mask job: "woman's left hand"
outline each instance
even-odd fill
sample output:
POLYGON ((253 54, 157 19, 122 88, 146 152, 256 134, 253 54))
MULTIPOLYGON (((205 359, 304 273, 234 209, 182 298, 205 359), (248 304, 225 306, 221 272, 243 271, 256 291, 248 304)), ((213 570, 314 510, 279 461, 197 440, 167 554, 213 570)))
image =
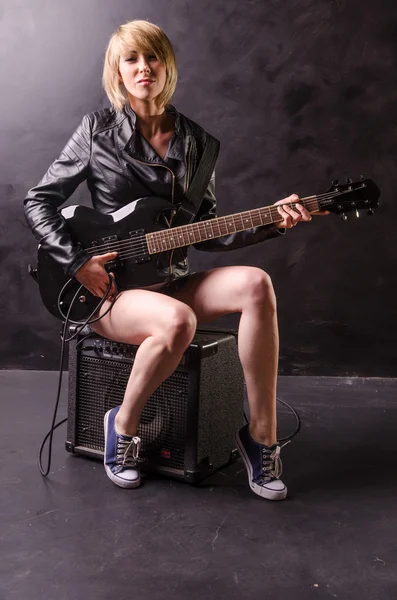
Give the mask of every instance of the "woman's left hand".
MULTIPOLYGON (((300 221, 308 222, 312 220, 312 215, 306 210, 302 204, 299 204, 299 196, 293 193, 292 195, 275 203, 277 205, 280 216, 280 221, 277 222, 277 228, 292 228, 300 221), (284 206, 292 203, 295 204, 294 208, 284 206)), ((318 211, 315 215, 326 215, 330 213, 327 211, 318 211)))

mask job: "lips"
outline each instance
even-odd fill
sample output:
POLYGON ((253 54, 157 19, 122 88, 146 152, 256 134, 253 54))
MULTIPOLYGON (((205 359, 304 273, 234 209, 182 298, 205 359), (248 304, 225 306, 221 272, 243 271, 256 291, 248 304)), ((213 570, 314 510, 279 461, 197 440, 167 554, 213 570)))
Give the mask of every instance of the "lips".
POLYGON ((136 83, 152 83, 155 81, 153 80, 147 79, 143 79, 141 80, 140 80, 136 83))

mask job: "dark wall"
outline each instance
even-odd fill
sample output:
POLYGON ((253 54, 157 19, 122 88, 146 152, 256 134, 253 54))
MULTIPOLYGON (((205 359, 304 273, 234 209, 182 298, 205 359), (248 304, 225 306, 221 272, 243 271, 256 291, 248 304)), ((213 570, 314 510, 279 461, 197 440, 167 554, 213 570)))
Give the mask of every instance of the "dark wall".
MULTIPOLYGON (((1 368, 57 368, 60 324, 43 309, 35 284, 27 275, 27 263, 35 260, 36 243, 24 220, 21 203, 28 189, 36 184, 86 113, 108 105, 100 84, 103 56, 109 37, 118 24, 134 18, 148 19, 164 27, 174 45, 179 65, 179 83, 173 102, 180 111, 200 123, 222 141, 217 173, 217 193, 220 215, 269 204, 293 192, 303 195, 326 192, 332 179, 358 178, 362 174, 375 180, 381 188, 381 209, 373 216, 343 222, 335 216, 319 218, 288 231, 285 237, 224 255, 192 252, 193 269, 232 264, 249 264, 261 267, 271 273, 277 293, 281 339, 280 372, 286 374, 396 376, 396 299, 396 190, 397 44, 397 10, 394 2, 362 0, 215 1, 211 0, 99 0, 39 1, 0 2, 1 84, 0 194, 1 210, 1 368)), ((83 184, 72 198, 72 203, 87 201, 87 190, 83 184)), ((236 325, 237 317, 220 320, 223 325, 236 325)))

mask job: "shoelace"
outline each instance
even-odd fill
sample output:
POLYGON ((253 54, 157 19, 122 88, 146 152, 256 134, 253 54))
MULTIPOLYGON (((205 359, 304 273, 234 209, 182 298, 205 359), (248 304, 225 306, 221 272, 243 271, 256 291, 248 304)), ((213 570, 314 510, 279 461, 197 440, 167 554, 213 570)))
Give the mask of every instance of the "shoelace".
POLYGON ((282 473, 283 468, 282 463, 280 456, 281 448, 290 442, 290 440, 280 446, 279 445, 272 451, 266 448, 262 448, 262 474, 258 478, 258 483, 267 483, 272 480, 279 479, 282 473))
POLYGON ((139 454, 141 446, 141 440, 139 437, 135 436, 129 441, 118 436, 117 447, 116 463, 121 466, 128 468, 129 467, 136 467, 139 458, 139 454))

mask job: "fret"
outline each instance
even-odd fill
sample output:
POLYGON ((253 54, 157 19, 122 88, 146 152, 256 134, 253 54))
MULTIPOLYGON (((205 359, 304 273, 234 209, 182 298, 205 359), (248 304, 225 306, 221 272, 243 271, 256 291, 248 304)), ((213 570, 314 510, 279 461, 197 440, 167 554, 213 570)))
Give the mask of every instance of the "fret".
POLYGON ((214 232, 213 232, 211 220, 205 220, 204 223, 208 238, 210 239, 214 237, 214 232))
POLYGON ((192 240, 194 244, 200 241, 201 237, 199 228, 197 223, 195 223, 191 225, 193 234, 192 240))
POLYGON ((221 217, 219 218, 219 222, 221 229, 222 235, 226 235, 228 233, 228 229, 227 222, 225 217, 221 217))
POLYGON ((225 221, 228 233, 234 233, 234 224, 230 216, 226 217, 225 216, 225 221))
POLYGON ((244 225, 243 218, 241 213, 237 213, 234 217, 234 219, 236 226, 236 230, 239 231, 243 231, 244 229, 244 225))
POLYGON ((200 231, 202 238, 201 236, 201 241, 204 241, 208 239, 208 235, 207 226, 205 222, 206 221, 204 221, 200 223, 200 231))
POLYGON ((232 220, 235 232, 237 232, 241 230, 241 226, 239 223, 239 213, 236 213, 232 215, 232 220))
POLYGON ((188 234, 190 239, 190 243, 193 243, 197 241, 195 232, 193 226, 189 226, 192 228, 189 230, 189 234, 188 234))
POLYGON ((278 221, 282 218, 278 211, 276 207, 269 207, 269 223, 273 223, 278 221))
POLYGON ((251 211, 252 217, 253 226, 256 227, 263 225, 259 209, 255 209, 251 211))
POLYGON ((242 214, 242 220, 244 224, 244 228, 252 228, 254 227, 252 217, 252 211, 247 211, 243 213, 242 214))
POLYGON ((214 238, 219 237, 221 237, 221 231, 219 223, 217 218, 211 220, 212 224, 213 236, 214 238))
POLYGON ((201 234, 200 223, 195 223, 191 225, 194 227, 195 236, 195 242, 198 242, 203 241, 201 234))
POLYGON ((183 230, 183 236, 184 244, 189 244, 189 239, 190 241, 188 230, 186 226, 180 228, 183 230))
POLYGON ((202 237, 201 236, 201 241, 204 241, 208 239, 208 234, 206 228, 206 223, 207 222, 203 221, 199 223, 200 234, 202 237))
POLYGON ((162 248, 163 251, 169 250, 168 246, 168 242, 166 237, 164 234, 160 239, 160 244, 162 248))
POLYGON ((262 222, 263 225, 268 224, 269 224, 273 221, 272 216, 272 214, 268 207, 267 209, 267 207, 259 209, 259 211, 262 222))

